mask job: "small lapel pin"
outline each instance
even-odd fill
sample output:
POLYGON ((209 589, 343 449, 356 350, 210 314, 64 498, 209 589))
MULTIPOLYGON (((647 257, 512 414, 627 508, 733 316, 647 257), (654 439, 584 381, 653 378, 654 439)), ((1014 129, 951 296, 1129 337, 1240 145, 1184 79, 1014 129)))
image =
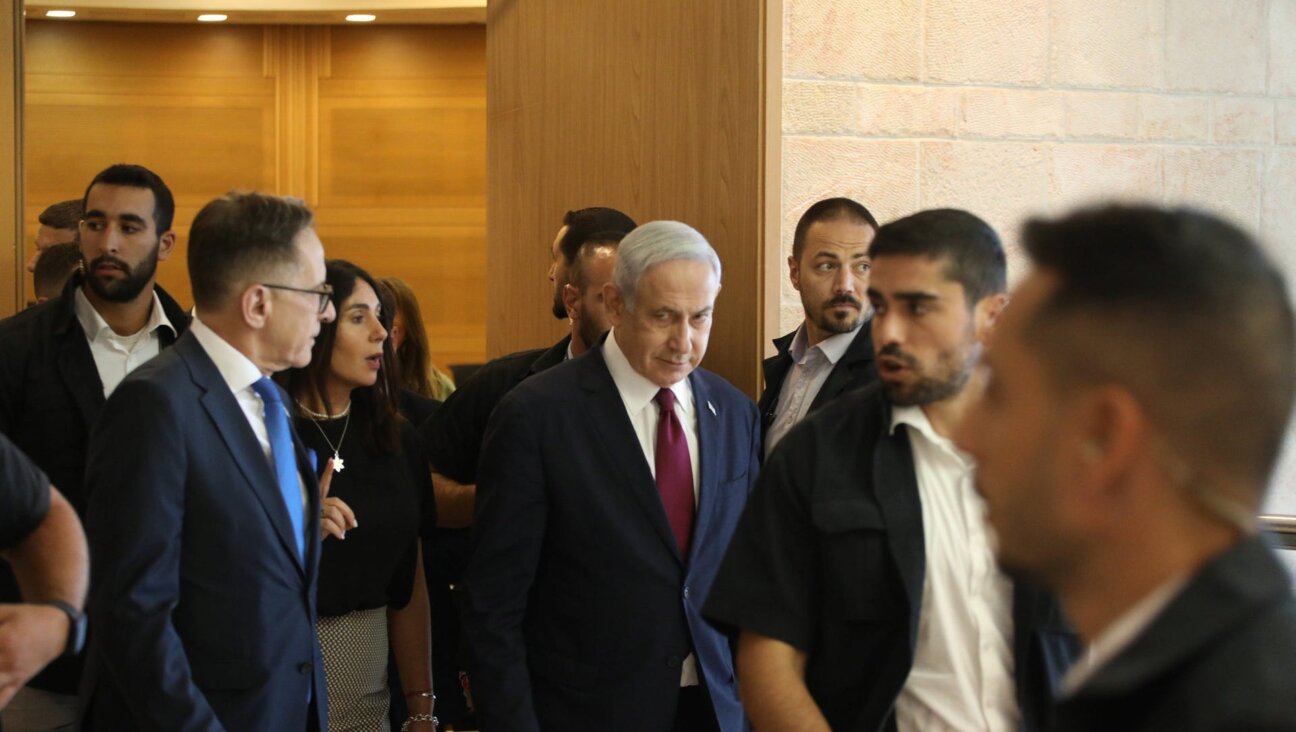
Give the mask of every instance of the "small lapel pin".
POLYGON ((712 402, 708 400, 707 405, 713 416, 718 416, 717 411, 715 407, 712 402))

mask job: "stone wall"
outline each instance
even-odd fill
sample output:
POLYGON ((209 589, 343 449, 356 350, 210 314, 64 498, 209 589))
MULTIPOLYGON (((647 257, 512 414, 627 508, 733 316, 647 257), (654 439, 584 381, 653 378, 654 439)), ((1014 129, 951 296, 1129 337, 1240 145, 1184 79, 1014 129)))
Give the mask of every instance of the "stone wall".
MULTIPOLYGON (((1260 235, 1294 282, 1296 273, 1296 0, 784 0, 782 240, 788 252, 796 219, 811 202, 830 195, 847 195, 862 201, 883 221, 924 208, 955 205, 976 212, 1000 230, 1008 247, 1013 279, 1022 273, 1016 233, 1025 217, 1058 213, 1096 198, 1188 203, 1220 213, 1260 235)), ((1273 509, 1296 514, 1296 439, 1275 481, 1273 509)), ((799 299, 783 277, 781 320, 769 337, 789 331, 801 318, 799 299)))

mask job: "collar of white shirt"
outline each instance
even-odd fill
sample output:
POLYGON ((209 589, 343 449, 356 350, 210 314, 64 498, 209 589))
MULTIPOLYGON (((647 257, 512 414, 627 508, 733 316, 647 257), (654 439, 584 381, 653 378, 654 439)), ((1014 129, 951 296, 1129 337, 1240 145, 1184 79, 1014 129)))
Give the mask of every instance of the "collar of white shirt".
POLYGON ((889 434, 894 434, 898 426, 903 425, 913 428, 931 444, 952 455, 967 468, 973 467, 973 462, 970 455, 957 448, 951 440, 938 434, 933 427, 924 411, 918 406, 906 406, 904 407, 893 407, 889 434))
POLYGON ((1099 669, 1109 663, 1132 643, 1156 618, 1179 593, 1187 582, 1187 576, 1179 575, 1165 582, 1142 599, 1111 623, 1100 633, 1088 647, 1083 657, 1076 662, 1063 679, 1059 696, 1065 698, 1073 695, 1096 674, 1099 669))
MULTIPOLYGON (((816 345, 828 360, 830 364, 835 365, 846 353, 862 325, 849 332, 835 334, 822 340, 816 345)), ((804 322, 798 329, 790 345, 789 354, 795 363, 803 365, 808 349, 808 337, 804 322)))
POLYGON ((232 392, 236 394, 250 387, 263 376, 260 370, 252 361, 204 324, 195 311, 190 330, 211 359, 232 392))
MULTIPOLYGON (((619 346, 614 328, 604 342, 603 353, 606 364, 626 408, 630 414, 638 414, 650 403, 654 400, 660 388, 634 369, 619 346)), ((693 395, 687 377, 671 385, 670 389, 676 395, 676 402, 685 417, 691 417, 693 410, 693 395)))
MULTIPOLYGON (((138 334, 130 334, 118 337, 89 301, 82 288, 78 287, 75 291, 74 302, 74 312, 89 341, 93 342, 102 338, 129 338, 138 334)), ((152 291, 152 304, 149 319, 139 333, 152 333, 160 327, 166 327, 175 336, 176 329, 166 315, 157 293, 152 291)))

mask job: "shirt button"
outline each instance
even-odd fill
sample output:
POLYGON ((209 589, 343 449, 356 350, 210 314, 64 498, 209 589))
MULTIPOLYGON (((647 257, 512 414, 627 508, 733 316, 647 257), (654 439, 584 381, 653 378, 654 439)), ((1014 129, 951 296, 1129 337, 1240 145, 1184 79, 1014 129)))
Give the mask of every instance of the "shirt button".
POLYGON ((297 670, 303 675, 307 675, 311 673, 312 669, 312 664, 304 662, 298 665, 297 670))
POLYGON ((666 660, 666 664, 668 668, 676 669, 680 667, 681 663, 681 659, 677 656, 671 655, 666 660))

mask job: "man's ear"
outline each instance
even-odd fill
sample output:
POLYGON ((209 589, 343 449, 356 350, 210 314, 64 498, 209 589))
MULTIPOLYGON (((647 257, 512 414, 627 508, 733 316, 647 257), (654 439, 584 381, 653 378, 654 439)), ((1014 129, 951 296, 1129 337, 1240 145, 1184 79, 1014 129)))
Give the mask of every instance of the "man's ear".
POLYGON ((799 264, 794 255, 789 255, 787 261, 790 281, 794 289, 798 291, 800 290, 799 274, 799 264))
POLYGON ((240 314, 247 325, 258 330, 264 328, 268 322, 273 306, 270 289, 260 284, 251 284, 245 289, 239 299, 240 314))
POLYGON ((577 320, 579 311, 580 294, 576 287, 569 283, 563 285, 561 296, 568 318, 573 321, 577 320))
POLYGON ((177 240, 176 233, 171 229, 159 236, 158 261, 164 261, 169 258, 173 251, 177 240))
POLYGON ((1004 293, 997 293, 985 297, 977 304, 974 315, 977 341, 983 344, 987 343, 993 331, 998 318, 1008 303, 1008 295, 1004 293))
POLYGON ((604 304, 608 314, 611 325, 614 327, 621 325, 625 311, 625 303, 620 288, 612 282, 607 282, 603 287, 603 291, 604 304))
POLYGON ((1152 441, 1151 425, 1141 405, 1127 389, 1117 385, 1103 385, 1092 388, 1086 395, 1078 397, 1078 404, 1068 418, 1073 425, 1074 470, 1076 474, 1076 489, 1086 494, 1089 503, 1099 515, 1119 511, 1125 498, 1122 494, 1132 484, 1125 477, 1140 468, 1139 462, 1151 453, 1148 448, 1152 441))

